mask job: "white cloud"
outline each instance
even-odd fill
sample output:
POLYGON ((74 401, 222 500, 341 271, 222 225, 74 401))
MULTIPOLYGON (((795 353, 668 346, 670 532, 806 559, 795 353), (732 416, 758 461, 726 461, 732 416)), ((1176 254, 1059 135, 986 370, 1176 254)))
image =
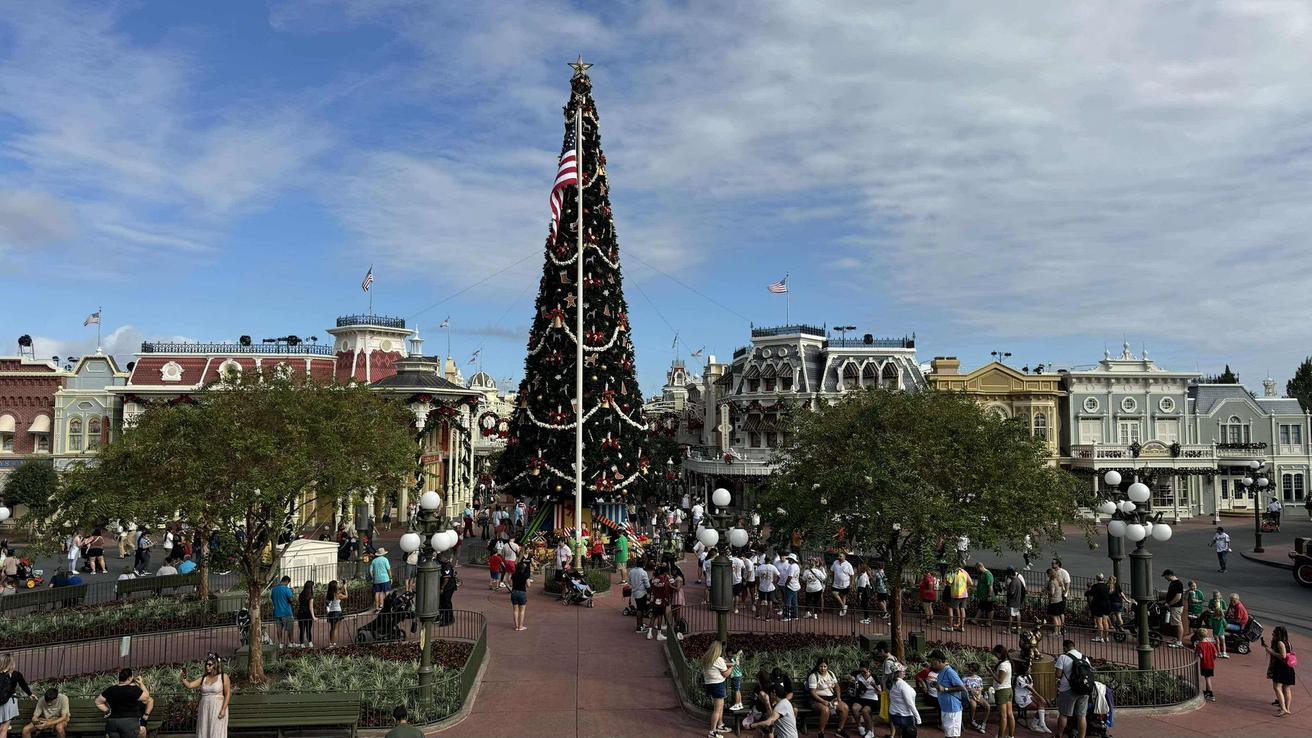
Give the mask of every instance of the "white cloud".
POLYGON ((77 233, 77 224, 69 204, 43 192, 12 190, 0 190, 0 251, 10 248, 36 248, 65 241, 77 233))
MULTIPOLYGON (((194 341, 196 339, 179 336, 156 336, 149 339, 141 330, 131 325, 122 325, 102 334, 101 347, 104 353, 115 357, 121 368, 126 368, 126 363, 132 360, 135 354, 139 352, 142 342, 147 340, 174 342, 194 341)), ((70 338, 56 338, 45 336, 33 336, 33 347, 36 357, 43 360, 56 356, 60 357, 60 364, 72 363, 79 357, 92 354, 97 350, 93 326, 82 329, 86 337, 70 338)))

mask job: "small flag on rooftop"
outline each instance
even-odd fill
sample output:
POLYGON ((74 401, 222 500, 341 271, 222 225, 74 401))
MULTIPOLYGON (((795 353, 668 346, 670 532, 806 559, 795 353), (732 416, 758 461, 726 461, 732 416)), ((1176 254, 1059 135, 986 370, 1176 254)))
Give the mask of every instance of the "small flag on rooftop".
POLYGON ((481 349, 475 351, 467 363, 468 364, 477 364, 481 351, 481 349))
POLYGON ((767 288, 770 293, 780 294, 789 292, 786 282, 788 278, 787 273, 784 278, 775 283, 771 283, 767 288))
POLYGON ((449 317, 445 319, 440 323, 439 328, 449 328, 449 317))
POLYGON ((372 272, 372 266, 370 266, 362 282, 362 291, 368 292, 374 280, 372 272))
POLYGON ((97 309, 97 311, 87 316, 84 322, 84 326, 88 326, 94 324, 99 325, 101 322, 101 311, 97 309))

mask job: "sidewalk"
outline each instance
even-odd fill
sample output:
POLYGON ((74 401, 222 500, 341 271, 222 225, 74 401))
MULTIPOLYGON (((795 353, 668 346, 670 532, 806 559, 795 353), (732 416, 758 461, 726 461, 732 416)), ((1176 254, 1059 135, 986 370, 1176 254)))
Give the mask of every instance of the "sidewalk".
MULTIPOLYGON (((640 638, 633 631, 634 621, 618 614, 624 603, 618 584, 606 596, 598 597, 594 608, 564 607, 543 592, 537 580, 529 597, 527 632, 513 632, 508 594, 486 590, 486 576, 482 567, 466 566, 460 568, 464 586, 457 596, 456 607, 483 612, 489 620, 488 665, 471 714, 460 723, 432 736, 491 738, 531 736, 554 738, 703 736, 707 727, 681 711, 660 644, 640 638)), ((1271 687, 1265 677, 1266 655, 1258 649, 1246 656, 1235 655, 1218 663, 1217 702, 1183 714, 1153 717, 1120 715, 1112 732, 1119 738, 1162 738, 1166 736, 1304 736, 1312 732, 1312 692, 1303 679, 1296 688, 1294 716, 1274 718, 1271 687)), ((941 736, 936 726, 923 726, 920 735, 941 736)), ((1296 652, 1308 645, 1295 638, 1296 652)))

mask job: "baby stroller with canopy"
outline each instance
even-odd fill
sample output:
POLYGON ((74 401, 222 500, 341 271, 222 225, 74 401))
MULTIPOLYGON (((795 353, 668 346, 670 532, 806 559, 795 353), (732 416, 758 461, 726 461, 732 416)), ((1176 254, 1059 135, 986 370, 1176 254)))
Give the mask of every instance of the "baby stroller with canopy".
POLYGON ((564 605, 574 604, 589 607, 594 607, 594 593, 582 574, 575 570, 565 572, 562 582, 562 590, 559 600, 564 605))
POLYGON ((1240 654, 1248 654, 1251 650, 1250 643, 1257 641, 1263 636, 1263 626, 1252 616, 1240 631, 1228 631, 1224 634, 1227 651, 1233 651, 1240 654))
MULTIPOLYGON (((415 618, 414 605, 414 593, 403 590, 392 590, 385 598, 381 609, 374 620, 357 629, 355 642, 360 644, 386 641, 403 640, 405 635, 399 624, 415 618)), ((412 622, 411 627, 413 631, 416 624, 412 622)))

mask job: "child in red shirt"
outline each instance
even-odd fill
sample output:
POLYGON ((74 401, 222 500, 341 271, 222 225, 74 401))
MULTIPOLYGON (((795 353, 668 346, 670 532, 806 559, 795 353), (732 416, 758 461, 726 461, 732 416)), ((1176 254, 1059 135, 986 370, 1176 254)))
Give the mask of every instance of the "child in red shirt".
POLYGON ((489 589, 494 590, 504 586, 502 579, 504 568, 504 559, 499 552, 493 552, 488 559, 488 563, 490 574, 490 582, 489 589))
POLYGON ((1213 678, 1218 652, 1218 646, 1210 631, 1200 627, 1194 634, 1194 649, 1199 662, 1200 675, 1203 679, 1203 693, 1206 700, 1215 701, 1213 690, 1213 678))

